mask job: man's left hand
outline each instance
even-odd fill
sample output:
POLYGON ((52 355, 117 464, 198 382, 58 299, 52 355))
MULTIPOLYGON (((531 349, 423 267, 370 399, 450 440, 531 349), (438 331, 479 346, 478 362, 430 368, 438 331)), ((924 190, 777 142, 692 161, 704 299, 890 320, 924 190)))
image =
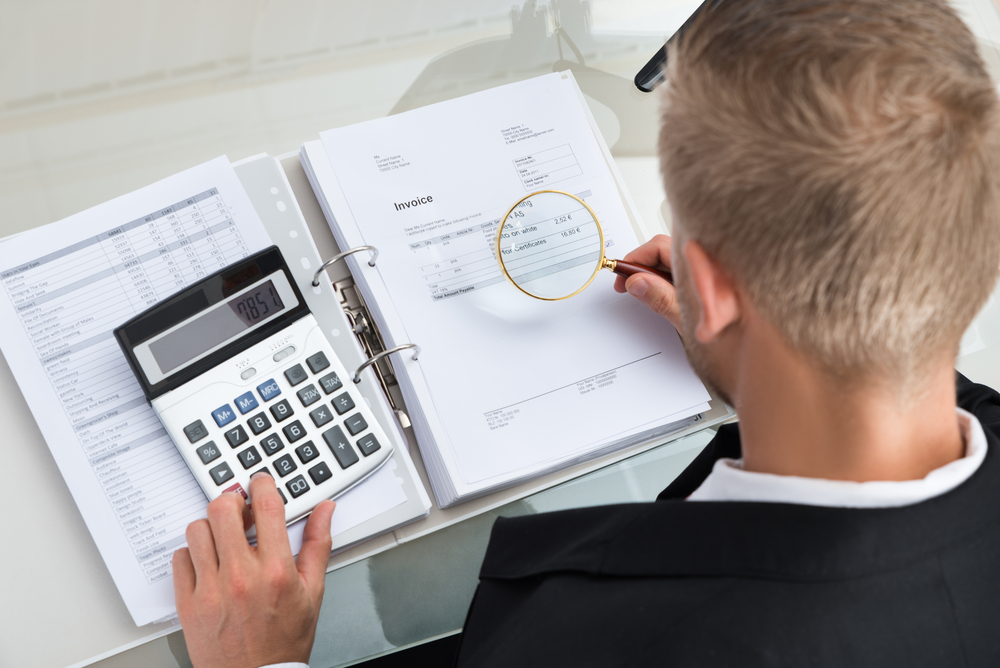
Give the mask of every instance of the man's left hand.
POLYGON ((273 480, 268 474, 257 474, 250 482, 253 520, 257 527, 257 546, 250 546, 244 533, 251 520, 242 496, 227 492, 208 505, 207 519, 195 521, 187 528, 188 547, 177 550, 172 557, 176 603, 190 657, 195 667, 228 668, 249 668, 275 663, 309 661, 325 585, 325 571, 331 548, 330 523, 335 504, 327 500, 315 507, 304 528, 303 545, 296 561, 292 556, 285 523, 284 505, 273 480))

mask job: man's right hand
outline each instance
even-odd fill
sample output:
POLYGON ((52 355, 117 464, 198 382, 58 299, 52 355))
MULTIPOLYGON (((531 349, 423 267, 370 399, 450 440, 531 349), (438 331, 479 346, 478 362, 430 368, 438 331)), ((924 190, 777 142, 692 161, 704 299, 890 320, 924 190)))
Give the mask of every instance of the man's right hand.
MULTIPOLYGON (((637 273, 627 278, 621 276, 617 276, 614 288, 619 293, 628 292, 652 310, 670 321, 678 331, 682 333, 679 307, 674 286, 663 278, 649 273, 637 273)), ((623 260, 644 265, 662 270, 672 271, 671 253, 672 238, 665 235, 657 235, 625 256, 623 260)))

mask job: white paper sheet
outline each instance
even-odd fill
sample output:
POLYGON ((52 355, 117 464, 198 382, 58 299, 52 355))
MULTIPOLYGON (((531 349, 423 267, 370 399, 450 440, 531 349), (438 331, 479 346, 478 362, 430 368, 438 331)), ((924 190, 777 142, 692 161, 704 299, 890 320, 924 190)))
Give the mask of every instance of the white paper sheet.
POLYGON ((618 295, 610 288, 615 276, 605 271, 581 294, 564 302, 539 302, 521 294, 504 280, 491 251, 497 221, 518 199, 536 190, 557 189, 579 195, 593 208, 605 229, 608 256, 619 258, 638 244, 601 151, 583 112, 574 83, 567 75, 554 74, 321 134, 342 195, 328 193, 339 227, 357 230, 361 241, 380 249, 376 269, 400 321, 389 325, 394 343, 414 341, 423 348, 418 365, 450 444, 441 443, 441 454, 460 487, 545 467, 554 460, 569 458, 637 425, 670 415, 676 420, 701 411, 710 397, 688 365, 677 334, 670 325, 627 296, 618 295))
MULTIPOLYGON (((0 250, 0 346, 126 604, 138 626, 175 615, 171 569, 171 553, 183 543, 186 524, 204 515, 206 499, 145 399, 112 334, 113 328, 152 304, 196 280, 272 243, 225 156, 51 225, 3 241, 0 250)), ((406 500, 390 467, 369 481, 341 498, 334 522, 340 532, 406 500)), ((301 543, 301 526, 290 529, 296 553, 301 543)))

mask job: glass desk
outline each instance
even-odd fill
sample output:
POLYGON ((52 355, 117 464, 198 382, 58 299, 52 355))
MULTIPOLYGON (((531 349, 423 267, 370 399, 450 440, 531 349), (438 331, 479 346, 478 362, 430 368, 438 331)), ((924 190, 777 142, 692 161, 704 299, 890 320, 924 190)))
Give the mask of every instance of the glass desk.
MULTIPOLYGON (((0 237, 47 224, 224 153, 234 160, 263 152, 286 157, 323 131, 552 71, 573 70, 643 219, 652 230, 669 228, 656 162, 656 97, 635 90, 631 78, 699 3, 695 0, 552 0, 546 3, 511 0, 373 0, 363 3, 304 1, 248 4, 227 0, 183 4, 166 0, 20 3, 6 0, 0 48, 0 237)), ((0 665, 187 666, 182 636, 170 625, 135 628, 4 361, 0 374, 6 380, 0 413, 9 441, 4 450, 13 481, 0 489, 0 503, 17 510, 0 519, 7 549, 0 551, 5 606, 0 607, 0 665)), ((650 500, 682 470, 712 435, 702 433, 664 446, 328 574, 326 596, 312 666, 340 665, 459 630, 476 583, 476 575, 494 517, 594 504, 650 500)), ((973 379, 1000 384, 1000 301, 993 301, 967 335, 959 368, 973 379)), ((1000 17, 992 0, 959 0, 955 3, 974 31, 994 77, 1000 74, 1000 17)))

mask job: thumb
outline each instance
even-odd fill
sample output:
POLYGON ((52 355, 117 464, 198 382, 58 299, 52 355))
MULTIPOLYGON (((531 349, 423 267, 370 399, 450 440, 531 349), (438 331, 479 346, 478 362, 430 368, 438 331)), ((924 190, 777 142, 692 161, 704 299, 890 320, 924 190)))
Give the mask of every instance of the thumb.
POLYGON ((670 321, 680 331, 680 315, 674 286, 658 276, 645 273, 637 273, 627 279, 625 286, 629 293, 653 311, 670 321))
POLYGON ((296 568, 309 584, 310 588, 317 588, 321 594, 325 581, 325 573, 332 546, 331 531, 331 525, 332 515, 336 504, 332 501, 324 501, 315 508, 309 517, 303 532, 303 542, 296 561, 296 568))

